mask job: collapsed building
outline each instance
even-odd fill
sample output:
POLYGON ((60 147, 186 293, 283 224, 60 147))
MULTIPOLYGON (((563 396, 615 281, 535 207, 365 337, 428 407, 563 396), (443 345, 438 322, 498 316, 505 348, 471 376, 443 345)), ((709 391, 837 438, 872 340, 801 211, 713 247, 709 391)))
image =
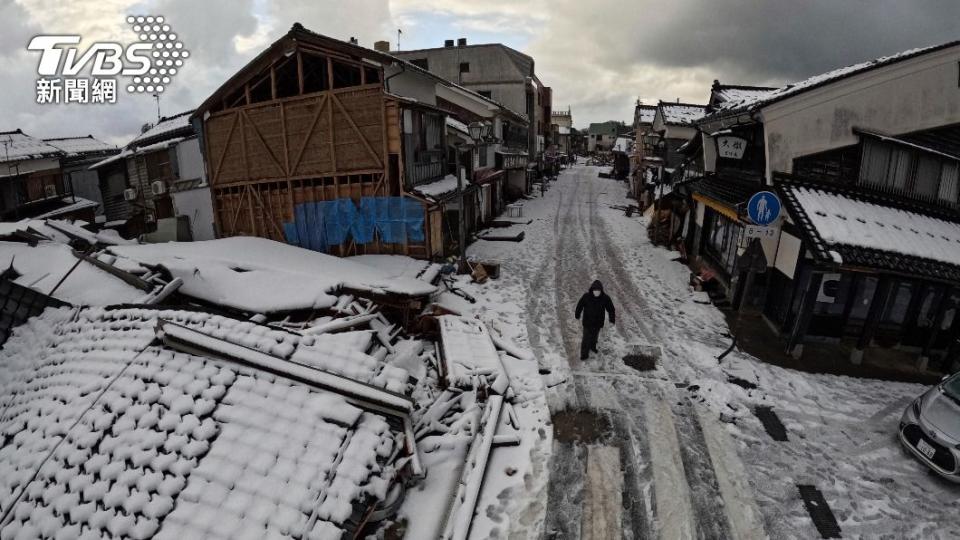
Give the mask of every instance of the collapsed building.
POLYGON ((529 460, 531 441, 545 436, 526 408, 530 384, 513 370, 532 357, 482 321, 455 313, 439 301, 441 266, 405 257, 371 256, 343 259, 260 238, 232 238, 192 243, 138 244, 109 233, 91 233, 71 222, 50 220, 5 224, 0 230, 0 492, 1 537, 240 538, 352 538, 389 530, 407 538, 468 538, 485 484, 500 485, 510 472, 487 470, 494 451, 513 451, 529 460))

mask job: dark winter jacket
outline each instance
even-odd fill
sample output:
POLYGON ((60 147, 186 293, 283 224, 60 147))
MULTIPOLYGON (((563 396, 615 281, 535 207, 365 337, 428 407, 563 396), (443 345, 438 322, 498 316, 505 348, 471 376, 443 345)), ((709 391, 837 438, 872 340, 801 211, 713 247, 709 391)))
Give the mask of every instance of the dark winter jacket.
POLYGON ((603 292, 603 287, 601 281, 594 281, 587 293, 583 295, 576 306, 575 317, 579 320, 583 316, 583 326, 593 328, 601 328, 604 324, 604 312, 608 313, 611 324, 615 324, 616 315, 614 306, 610 297, 603 292), (593 293, 594 290, 600 290, 600 295, 596 297, 593 293))

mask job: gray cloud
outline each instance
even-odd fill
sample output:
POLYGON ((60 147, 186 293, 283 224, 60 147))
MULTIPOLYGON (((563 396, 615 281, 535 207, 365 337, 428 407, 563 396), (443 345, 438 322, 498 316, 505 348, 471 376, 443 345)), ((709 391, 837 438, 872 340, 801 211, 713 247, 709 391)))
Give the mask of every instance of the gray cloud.
MULTIPOLYGON (((377 39, 395 39, 396 18, 410 17, 425 9, 454 16, 451 23, 466 28, 510 28, 530 35, 528 53, 535 57, 539 77, 554 90, 555 108, 572 106, 576 126, 608 119, 630 120, 635 98, 705 102, 713 78, 729 83, 779 85, 852 63, 912 48, 948 41, 960 37, 955 28, 960 16, 960 3, 955 0, 762 0, 591 0, 554 0, 517 3, 513 0, 468 1, 450 0, 272 0, 22 0, 0 0, 0 19, 9 21, 0 37, 0 70, 4 75, 4 91, 0 106, 0 130, 19 128, 39 136, 60 136, 90 133, 116 143, 127 142, 143 123, 156 117, 156 106, 151 96, 122 94, 115 107, 35 105, 36 56, 26 54, 25 44, 34 33, 67 32, 115 36, 128 32, 121 19, 130 10, 164 14, 193 54, 161 100, 164 115, 194 107, 241 66, 298 21, 313 30, 341 39, 356 37, 367 46, 377 39)), ((455 33, 451 29, 420 26, 419 31, 436 33, 437 41, 455 33)))
POLYGON ((780 85, 846 65, 905 50, 960 38, 955 26, 960 17, 960 4, 954 0, 919 0, 908 2, 892 0, 803 0, 734 0, 720 1, 674 0, 595 1, 557 0, 551 5, 552 17, 530 47, 543 81, 554 88, 556 106, 572 105, 577 126, 610 118, 630 120, 634 101, 639 95, 649 100, 678 98, 693 102, 705 102, 713 78, 727 83, 780 85))

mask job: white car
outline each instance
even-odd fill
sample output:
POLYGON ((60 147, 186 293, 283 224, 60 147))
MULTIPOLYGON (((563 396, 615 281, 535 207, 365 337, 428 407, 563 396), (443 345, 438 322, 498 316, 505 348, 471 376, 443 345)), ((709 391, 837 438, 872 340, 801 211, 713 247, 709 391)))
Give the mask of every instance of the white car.
POLYGON ((915 400, 903 413, 900 423, 899 438, 906 449, 934 471, 945 478, 954 482, 960 482, 960 372, 944 379, 915 400))

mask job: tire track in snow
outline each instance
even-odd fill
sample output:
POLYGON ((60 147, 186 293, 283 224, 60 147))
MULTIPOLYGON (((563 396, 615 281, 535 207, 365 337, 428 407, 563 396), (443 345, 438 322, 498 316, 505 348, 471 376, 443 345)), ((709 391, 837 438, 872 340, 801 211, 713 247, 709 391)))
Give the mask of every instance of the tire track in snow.
MULTIPOLYGON (((671 413, 667 419, 675 424, 675 429, 680 441, 680 468, 686 479, 689 494, 654 481, 655 491, 665 499, 676 499, 682 514, 684 508, 682 502, 687 496, 694 511, 689 515, 678 519, 695 520, 698 538, 726 538, 730 537, 729 520, 707 445, 699 419, 693 412, 688 398, 678 396, 674 389, 667 387, 665 396, 671 413)), ((589 184, 589 197, 595 202, 589 206, 589 218, 584 221, 594 239, 591 251, 593 263, 604 276, 612 274, 614 279, 605 278, 605 283, 609 282, 621 299, 621 306, 627 306, 626 301, 635 302, 646 316, 641 318, 635 309, 621 309, 621 319, 630 319, 630 327, 638 329, 650 343, 668 344, 669 330, 661 327, 632 276, 626 270, 627 266, 622 258, 623 252, 615 248, 606 226, 597 214, 596 177, 577 182, 589 184), (602 258, 596 255, 598 249, 602 249, 602 258), (657 325, 654 329, 647 321, 657 325)), ((631 337, 627 331, 627 326, 621 323, 615 329, 627 343, 631 337)), ((666 371, 675 377, 676 361, 661 362, 666 371)), ((670 348, 664 346, 665 357, 670 348)), ((663 509, 662 500, 657 508, 663 509)))

